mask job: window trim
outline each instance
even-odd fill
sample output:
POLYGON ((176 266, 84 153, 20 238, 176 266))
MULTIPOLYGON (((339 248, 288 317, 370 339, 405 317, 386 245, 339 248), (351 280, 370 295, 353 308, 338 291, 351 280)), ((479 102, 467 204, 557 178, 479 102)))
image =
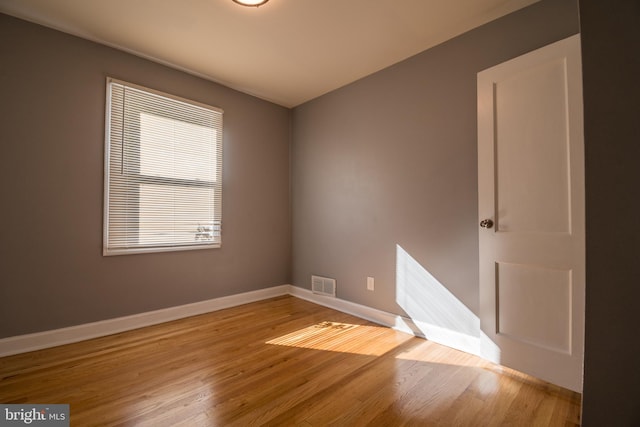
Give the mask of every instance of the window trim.
MULTIPOLYGON (((106 83, 105 118, 104 166, 103 213, 103 256, 126 255, 130 254, 153 253, 213 249, 221 247, 221 228, 218 242, 209 244, 190 244, 170 246, 155 246, 120 248, 109 248, 109 215, 111 178, 110 174, 111 136, 111 123, 112 83, 117 84, 190 105, 210 110, 219 114, 220 130, 220 146, 217 151, 222 158, 223 146, 223 115, 224 111, 220 108, 143 86, 107 76, 106 83)), ((219 188, 222 189, 222 169, 219 173, 219 188)), ((219 167, 222 168, 222 160, 219 160, 219 167)), ((222 209, 222 202, 220 201, 219 209, 222 209)), ((186 181, 180 179, 174 181, 186 181)), ((165 179, 174 180, 169 178, 165 179)))

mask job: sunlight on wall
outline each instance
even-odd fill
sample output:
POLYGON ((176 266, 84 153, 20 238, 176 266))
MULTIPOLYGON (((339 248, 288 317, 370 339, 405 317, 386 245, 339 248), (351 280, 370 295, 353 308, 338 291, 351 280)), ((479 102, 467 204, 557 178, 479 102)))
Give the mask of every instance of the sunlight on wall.
POLYGON ((399 245, 396 245, 396 301, 406 312, 417 329, 428 339, 444 345, 477 355, 491 354, 491 360, 499 359, 499 349, 480 331, 480 319, 461 302, 427 270, 399 245))
POLYGON ((413 320, 419 320, 440 327, 468 335, 479 336, 480 322, 477 316, 463 304, 432 275, 400 246, 396 244, 396 273, 397 301, 413 320))

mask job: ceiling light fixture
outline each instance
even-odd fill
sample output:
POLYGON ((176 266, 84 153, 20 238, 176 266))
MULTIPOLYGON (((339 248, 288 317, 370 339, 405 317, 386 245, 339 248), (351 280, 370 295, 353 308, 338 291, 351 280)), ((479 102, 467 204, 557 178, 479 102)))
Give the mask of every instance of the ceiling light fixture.
POLYGON ((243 6, 254 7, 258 7, 268 2, 270 0, 231 0, 234 1, 234 2, 243 6))

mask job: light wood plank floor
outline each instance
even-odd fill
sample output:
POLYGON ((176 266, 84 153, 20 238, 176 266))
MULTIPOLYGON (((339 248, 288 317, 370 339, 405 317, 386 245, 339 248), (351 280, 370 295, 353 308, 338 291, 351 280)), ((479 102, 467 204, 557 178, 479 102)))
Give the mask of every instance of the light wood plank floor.
POLYGON ((580 395, 548 384, 517 372, 488 363, 478 358, 292 297, 286 296, 92 340, 0 359, 0 403, 70 403, 71 426, 246 426, 269 425, 300 426, 502 426, 579 426, 580 395))

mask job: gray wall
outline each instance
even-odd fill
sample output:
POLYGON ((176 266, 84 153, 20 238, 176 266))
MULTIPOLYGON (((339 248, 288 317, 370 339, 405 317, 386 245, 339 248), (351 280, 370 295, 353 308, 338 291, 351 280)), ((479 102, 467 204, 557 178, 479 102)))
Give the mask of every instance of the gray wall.
MULTIPOLYGON (((407 312, 407 306, 396 302, 400 286, 396 281, 397 245, 412 258, 413 274, 430 274, 474 314, 478 315, 478 258, 476 72, 579 32, 577 0, 551 0, 541 2, 474 30, 375 74, 298 107, 294 110, 292 147, 293 255, 292 281, 295 285, 309 288, 312 273, 337 278, 339 298, 400 314, 407 312), (375 276, 376 292, 366 291, 366 276, 375 276)), ((424 311, 410 314, 413 319, 450 327, 424 311)), ((432 291, 413 290, 421 305, 429 305, 432 291)), ((459 304, 454 300, 445 312, 459 304)), ((467 333, 469 328, 461 327, 458 331, 467 333)), ((475 335, 480 334, 477 321, 475 335)), ((443 309, 434 305, 430 310, 443 309)))
POLYGON ((290 110, 131 55, 0 14, 0 201, 0 338, 143 312, 288 283, 290 278, 289 134, 290 110), (224 112, 223 247, 218 249, 156 254, 102 257, 104 115, 106 75, 223 108, 224 112))
POLYGON ((583 399, 583 426, 640 426, 640 400, 637 395, 640 382, 640 342, 638 338, 640 291, 640 113, 640 2, 633 0, 606 2, 598 0, 580 0, 581 30, 582 34, 585 130, 587 231, 587 275, 585 371, 583 399))

